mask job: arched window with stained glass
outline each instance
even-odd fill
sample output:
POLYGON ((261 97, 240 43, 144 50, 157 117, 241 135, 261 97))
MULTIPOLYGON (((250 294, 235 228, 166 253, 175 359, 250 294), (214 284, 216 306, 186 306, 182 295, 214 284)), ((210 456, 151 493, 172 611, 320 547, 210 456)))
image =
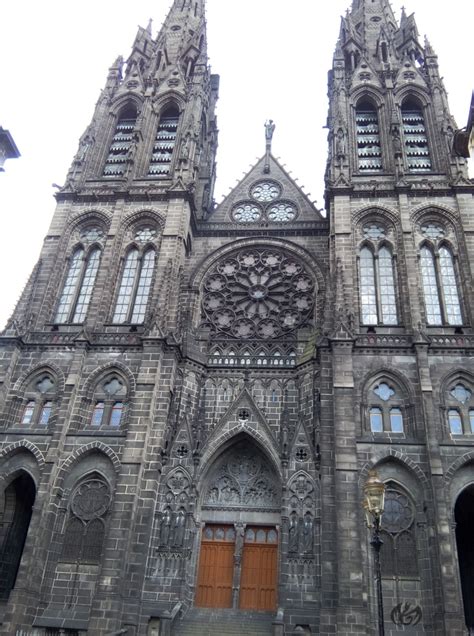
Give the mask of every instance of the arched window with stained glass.
POLYGON ((86 252, 85 248, 81 246, 75 249, 71 257, 65 281, 62 290, 54 320, 56 324, 70 323, 79 324, 84 322, 91 299, 100 263, 101 254, 101 250, 98 246, 94 246, 86 252))
POLYGON ((463 321, 455 263, 452 251, 449 246, 442 244, 437 248, 425 243, 420 250, 420 265, 427 323, 432 326, 451 325, 462 325, 463 321))
MULTIPOLYGON (((112 322, 119 324, 127 323, 134 324, 142 324, 145 320, 149 298, 153 282, 155 268, 156 254, 153 247, 148 247, 143 251, 137 247, 133 247, 128 252, 125 258, 112 322)), ((144 237, 144 230, 140 230, 137 234, 141 233, 144 237)))
MULTIPOLYGON (((363 325, 398 325, 398 317, 397 300, 393 256, 390 247, 385 243, 373 245, 366 244, 361 249, 359 255, 359 285, 361 321, 363 325)), ((375 232, 377 226, 371 226, 372 231, 375 232)))

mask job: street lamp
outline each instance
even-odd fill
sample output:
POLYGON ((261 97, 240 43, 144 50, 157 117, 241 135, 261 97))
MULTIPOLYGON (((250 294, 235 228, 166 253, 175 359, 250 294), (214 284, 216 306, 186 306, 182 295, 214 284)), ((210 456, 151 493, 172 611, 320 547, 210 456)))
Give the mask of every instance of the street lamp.
POLYGON ((383 600, 380 558, 380 552, 383 542, 380 537, 380 528, 382 515, 384 511, 385 485, 379 478, 376 470, 370 470, 368 477, 363 487, 364 495, 363 505, 366 516, 367 524, 368 528, 372 530, 372 535, 370 543, 374 551, 375 571, 377 595, 378 615, 379 636, 385 636, 384 623, 383 600))

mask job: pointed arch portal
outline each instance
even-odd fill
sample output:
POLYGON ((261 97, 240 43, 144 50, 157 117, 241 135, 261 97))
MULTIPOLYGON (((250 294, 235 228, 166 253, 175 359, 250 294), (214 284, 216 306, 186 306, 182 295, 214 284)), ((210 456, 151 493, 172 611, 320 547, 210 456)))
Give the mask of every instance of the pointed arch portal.
POLYGON ((271 611, 277 608, 278 532, 281 520, 281 490, 280 479, 266 456, 248 438, 241 438, 219 456, 207 474, 202 490, 201 510, 202 532, 195 605, 202 607, 221 607, 271 611))
POLYGON ((472 521, 474 514, 474 485, 471 485, 462 492, 458 498, 455 507, 456 535, 458 558, 464 607, 464 611, 466 624, 470 631, 474 629, 474 543, 472 539, 472 521))
POLYGON ((32 514, 32 509, 36 494, 35 486, 31 477, 26 473, 22 473, 9 484, 4 493, 4 508, 0 515, 0 600, 6 601, 14 587, 32 514))

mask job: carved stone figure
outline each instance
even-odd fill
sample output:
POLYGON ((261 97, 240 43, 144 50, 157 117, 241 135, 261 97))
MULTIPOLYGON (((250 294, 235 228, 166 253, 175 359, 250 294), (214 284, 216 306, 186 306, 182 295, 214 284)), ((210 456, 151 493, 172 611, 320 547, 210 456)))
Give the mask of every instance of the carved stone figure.
POLYGON ((313 522, 312 515, 307 511, 303 519, 302 532, 302 551, 306 553, 312 553, 313 549, 313 522))
POLYGON ((182 547, 184 542, 185 529, 186 523, 186 519, 184 510, 180 509, 176 515, 174 523, 173 534, 173 545, 176 547, 182 547))
POLYGON ((167 547, 169 540, 170 536, 171 524, 172 520, 171 511, 168 507, 162 515, 160 531, 160 544, 167 547))
POLYGON ((343 128, 339 126, 336 136, 336 157, 340 160, 344 159, 346 155, 345 133, 343 128))
POLYGON ((271 119, 266 122, 265 123, 265 137, 267 142, 271 142, 274 132, 276 126, 274 122, 271 119))
POLYGON ((289 552, 298 552, 298 547, 299 542, 298 537, 298 517, 295 511, 290 515, 289 526, 289 552))

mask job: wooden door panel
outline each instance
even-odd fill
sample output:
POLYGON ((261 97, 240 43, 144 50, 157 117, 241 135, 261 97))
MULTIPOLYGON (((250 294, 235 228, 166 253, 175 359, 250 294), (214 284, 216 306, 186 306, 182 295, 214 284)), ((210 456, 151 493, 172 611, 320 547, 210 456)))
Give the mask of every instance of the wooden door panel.
POLYGON ((277 545, 252 545, 246 544, 244 547, 242 567, 240 593, 240 609, 265 610, 272 610, 276 609, 277 563, 277 545))
POLYGON ((234 544, 230 543, 202 542, 201 549, 196 600, 195 602, 196 606, 205 607, 228 608, 232 607, 232 590, 234 559, 234 544))

